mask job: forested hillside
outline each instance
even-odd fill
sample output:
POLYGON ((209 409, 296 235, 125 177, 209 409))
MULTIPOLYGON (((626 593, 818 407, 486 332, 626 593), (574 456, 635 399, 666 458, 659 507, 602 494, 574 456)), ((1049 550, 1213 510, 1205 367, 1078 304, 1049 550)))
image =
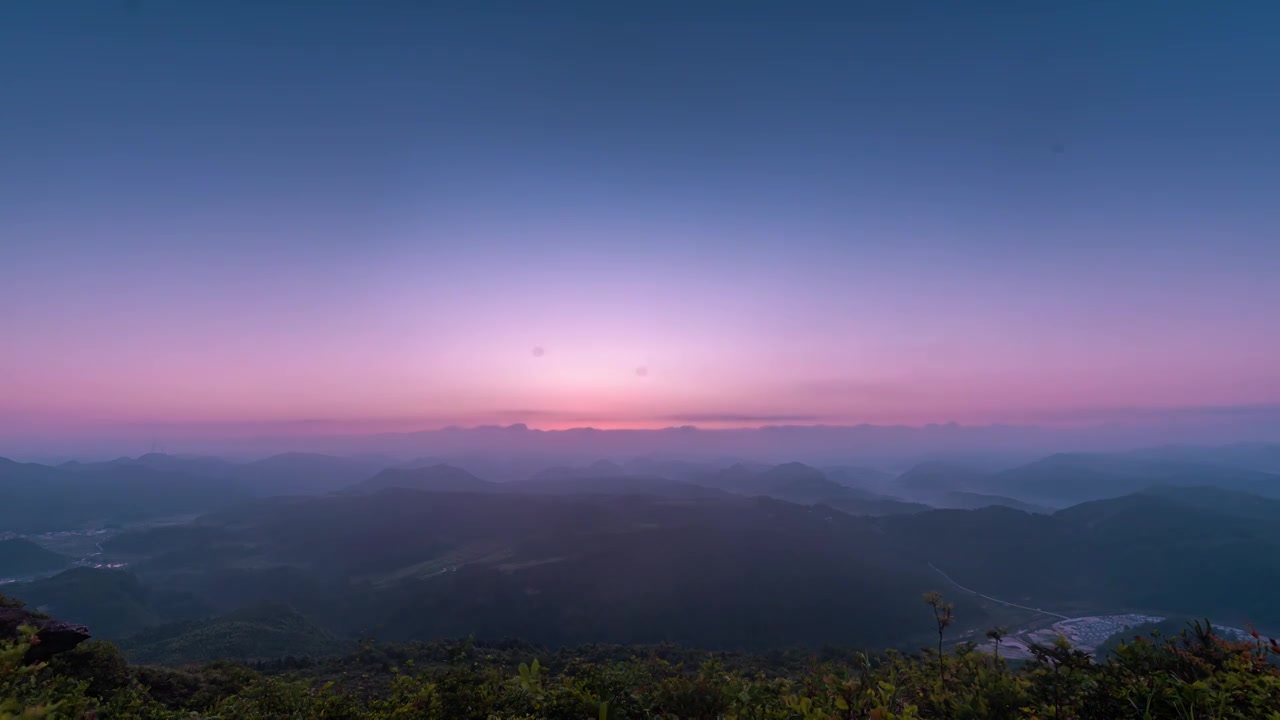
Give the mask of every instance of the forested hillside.
MULTIPOLYGON (((514 637, 555 647, 585 643, 674 643, 729 650, 763 650, 833 644, 861 649, 914 646, 921 634, 910 609, 912 599, 934 586, 950 589, 961 612, 956 632, 979 633, 986 626, 1028 621, 1037 611, 1072 616, 1131 612, 1213 618, 1240 628, 1251 622, 1274 634, 1280 618, 1273 599, 1280 590, 1280 535, 1268 521, 1280 502, 1212 489, 1166 488, 1080 505, 1047 516, 1000 507, 933 511, 883 517, 855 517, 824 505, 804 505, 714 491, 707 496, 431 492, 393 488, 373 492, 259 499, 201 517, 194 523, 124 532, 103 543, 104 558, 127 566, 116 570, 78 568, 46 579, 10 585, 6 592, 69 620, 93 625, 99 637, 129 642, 131 648, 154 647, 146 632, 175 623, 215 622, 248 608, 289 606, 301 621, 342 642, 372 636, 395 642, 469 636, 488 641, 514 637)), ((182 641, 158 651, 171 658, 192 644, 182 641)), ((576 482, 538 479, 533 484, 576 482)))
POLYGON ((56 570, 67 567, 71 562, 70 558, 48 550, 28 540, 15 538, 0 541, 0 578, 17 577, 56 570))
MULTIPOLYGON (((923 564, 905 564, 877 549, 877 528, 833 509, 715 493, 711 498, 493 493, 438 493, 390 489, 374 493, 263 500, 201 518, 196 524, 123 534, 103 545, 108 556, 126 563, 145 586, 185 595, 223 614, 259 602, 288 602, 314 622, 343 638, 370 632, 395 640, 422 640, 472 634, 485 639, 517 637, 554 645, 588 642, 679 642, 712 647, 763 648, 836 642, 869 648, 900 643, 910 618, 902 603, 935 585, 938 578, 923 564)), ((987 611, 963 597, 975 628, 987 611)), ((11 591, 22 598, 25 585, 11 591)))

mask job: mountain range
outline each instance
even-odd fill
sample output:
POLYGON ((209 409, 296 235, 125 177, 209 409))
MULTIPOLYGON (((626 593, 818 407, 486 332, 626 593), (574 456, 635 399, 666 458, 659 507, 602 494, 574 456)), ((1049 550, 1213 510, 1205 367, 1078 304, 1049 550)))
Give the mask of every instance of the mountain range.
POLYGON ((1215 487, 1269 497, 1280 497, 1280 475, 1272 471, 1279 446, 1256 444, 1218 447, 1166 447, 1121 453, 1064 453, 997 470, 978 462, 928 460, 906 467, 905 471, 848 465, 819 468, 795 462, 776 465, 739 461, 706 462, 653 458, 571 464, 528 455, 415 459, 408 462, 381 456, 348 457, 292 453, 244 463, 215 458, 154 454, 94 463, 70 462, 56 467, 0 459, 0 490, 7 500, 0 508, 0 528, 20 532, 38 532, 197 514, 264 496, 374 490, 389 487, 478 492, 649 494, 676 497, 708 496, 712 490, 747 496, 761 495, 804 504, 824 504, 853 514, 880 515, 916 512, 929 508, 971 509, 999 505, 1037 513, 1090 500, 1130 494, 1155 485, 1215 487))
POLYGON ((1280 627, 1280 615, 1271 599, 1280 591, 1280 532, 1270 520, 1280 509, 1280 501, 1220 488, 1164 485, 1043 514, 1001 506, 870 515, 850 514, 806 495, 793 502, 753 493, 829 489, 809 466, 786 464, 769 468, 728 468, 715 481, 747 492, 704 487, 705 493, 580 491, 588 476, 530 478, 534 491, 519 491, 520 483, 486 484, 477 492, 433 485, 432 476, 483 482, 455 468, 428 467, 383 475, 382 486, 330 494, 250 499, 183 524, 127 531, 103 543, 104 559, 127 564, 128 571, 78 569, 6 591, 113 638, 128 639, 176 622, 182 627, 134 644, 162 656, 176 651, 162 643, 192 631, 204 638, 224 621, 239 629, 234 613, 263 603, 290 606, 301 620, 290 627, 314 626, 340 640, 372 633, 389 639, 419 640, 470 635, 490 640, 511 636, 548 644, 677 642, 707 647, 762 648, 833 643, 857 648, 920 642, 910 631, 921 592, 937 588, 954 598, 961 633, 1046 612, 1062 615, 1132 612, 1201 616, 1240 626, 1280 627), (406 477, 417 489, 395 486, 406 477), (548 484, 569 483, 561 493, 548 484))

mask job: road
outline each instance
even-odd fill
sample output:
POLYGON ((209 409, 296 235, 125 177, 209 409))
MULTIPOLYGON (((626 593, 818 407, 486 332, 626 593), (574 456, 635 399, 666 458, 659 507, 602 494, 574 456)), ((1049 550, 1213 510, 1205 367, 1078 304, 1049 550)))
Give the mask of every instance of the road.
POLYGON ((999 604, 1042 614, 1065 620, 1072 619, 1067 616, 1010 602, 984 594, 972 589, 966 587, 958 583, 943 571, 935 566, 930 562, 928 566, 957 588, 963 591, 999 604))

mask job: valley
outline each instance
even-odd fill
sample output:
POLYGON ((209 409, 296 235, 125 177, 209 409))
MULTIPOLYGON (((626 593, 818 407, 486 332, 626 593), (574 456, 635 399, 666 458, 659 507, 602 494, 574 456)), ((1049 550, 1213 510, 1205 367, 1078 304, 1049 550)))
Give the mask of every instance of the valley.
MULTIPOLYGON (((1280 626, 1268 589, 1280 587, 1280 533, 1256 522, 1280 502, 1219 487, 1155 485, 1120 497, 1104 497, 1054 511, 1022 509, 1015 497, 980 494, 979 489, 1018 494, 1005 470, 993 475, 932 465, 894 477, 842 468, 829 474, 806 464, 706 466, 693 463, 643 466, 601 462, 539 469, 529 479, 492 483, 458 466, 433 461, 403 468, 371 469, 335 490, 323 480, 309 494, 261 495, 258 491, 212 503, 204 514, 163 515, 79 529, 12 534, 64 559, 64 565, 13 578, 5 592, 71 619, 92 624, 127 647, 148 647, 155 632, 179 637, 244 612, 281 617, 282 628, 311 628, 337 646, 369 633, 395 642, 471 636, 489 641, 516 636, 552 646, 590 642, 682 644, 739 651, 799 646, 918 647, 929 639, 916 608, 922 593, 940 589, 957 608, 952 640, 982 642, 987 628, 1008 627, 1011 652, 1061 630, 1086 646, 1125 617, 1209 616, 1228 625, 1280 626), (908 499, 956 497, 989 498, 983 507, 946 510, 908 499), (1201 575, 1187 575, 1172 550, 1197 561, 1201 575)), ((210 465, 208 460, 150 457, 126 462, 183 474, 210 465)), ((297 460, 299 474, 272 486, 307 487, 299 478, 324 466, 322 456, 267 462, 279 472, 297 460)), ((1183 476, 1124 457, 1115 469, 1158 481, 1183 476)), ((217 464, 224 481, 246 490, 235 464, 217 464)), ((338 458, 324 479, 350 472, 352 462, 338 458)), ((169 639, 167 657, 188 644, 169 639)))

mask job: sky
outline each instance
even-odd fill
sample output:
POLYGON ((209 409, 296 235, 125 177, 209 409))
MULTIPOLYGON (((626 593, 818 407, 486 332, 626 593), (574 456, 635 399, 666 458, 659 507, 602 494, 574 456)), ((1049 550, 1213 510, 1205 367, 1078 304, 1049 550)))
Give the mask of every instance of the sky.
POLYGON ((368 433, 519 421, 535 428, 963 423, 1075 424, 1280 404, 1280 210, 1280 46, 1273 38, 1280 7, 1271 2, 979 3, 951 2, 359 2, 70 0, 0 4, 0 433, 31 438, 161 424, 208 429, 311 427, 368 433))

